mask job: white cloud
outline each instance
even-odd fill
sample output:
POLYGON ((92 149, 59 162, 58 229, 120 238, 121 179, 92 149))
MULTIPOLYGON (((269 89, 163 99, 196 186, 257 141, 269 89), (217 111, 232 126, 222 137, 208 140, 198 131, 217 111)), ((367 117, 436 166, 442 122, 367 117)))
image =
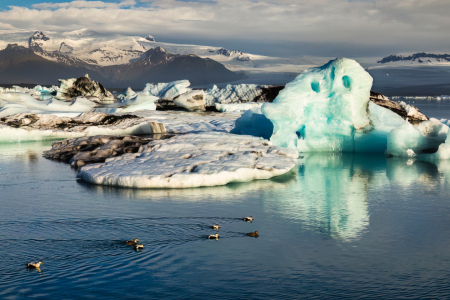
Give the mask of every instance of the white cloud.
POLYGON ((46 2, 32 5, 34 9, 44 10, 48 9, 71 8, 115 8, 130 7, 135 5, 136 1, 132 0, 128 0, 117 3, 108 3, 100 1, 94 1, 76 0, 76 1, 61 3, 48 3, 46 2))
POLYGON ((450 27, 450 19, 447 15, 450 10, 450 0, 380 0, 358 1, 338 0, 225 0, 203 1, 149 0, 134 1, 128 0, 117 3, 97 1, 75 1, 63 3, 44 3, 36 4, 31 8, 13 6, 8 10, 0 12, 0 19, 3 23, 18 29, 60 30, 65 31, 87 27, 99 31, 133 34, 150 34, 159 37, 192 39, 193 44, 196 40, 231 39, 251 42, 304 43, 327 45, 331 48, 338 44, 347 44, 351 47, 394 47, 415 48, 411 51, 419 50, 434 44, 441 48, 449 47, 448 34, 450 27))

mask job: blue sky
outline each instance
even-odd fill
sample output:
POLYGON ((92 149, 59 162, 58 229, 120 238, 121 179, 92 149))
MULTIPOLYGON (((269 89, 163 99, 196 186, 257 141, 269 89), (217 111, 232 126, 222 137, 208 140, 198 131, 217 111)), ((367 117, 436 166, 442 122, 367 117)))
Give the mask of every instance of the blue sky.
POLYGON ((305 55, 334 57, 338 56, 361 57, 380 57, 394 53, 423 51, 432 52, 450 52, 450 40, 447 35, 450 30, 450 0, 369 0, 365 1, 333 0, 130 0, 113 1, 109 0, 88 1, 54 0, 41 1, 36 0, 1 0, 0 5, 0 31, 67 31, 86 28, 101 32, 143 36, 151 34, 159 41, 217 46, 253 53, 294 57, 305 55))

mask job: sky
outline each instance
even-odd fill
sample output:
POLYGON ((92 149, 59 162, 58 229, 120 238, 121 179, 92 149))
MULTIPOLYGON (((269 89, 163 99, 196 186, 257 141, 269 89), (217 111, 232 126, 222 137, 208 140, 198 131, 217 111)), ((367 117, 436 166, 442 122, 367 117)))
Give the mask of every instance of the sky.
POLYGON ((286 57, 313 56, 336 57, 383 57, 390 54, 401 53, 412 53, 420 51, 450 53, 450 0, 165 0, 73 1, 3 0, 0 3, 0 30, 13 31, 34 30, 65 31, 87 28, 101 32, 145 36, 151 34, 160 42, 184 43, 223 47, 251 53, 286 57))

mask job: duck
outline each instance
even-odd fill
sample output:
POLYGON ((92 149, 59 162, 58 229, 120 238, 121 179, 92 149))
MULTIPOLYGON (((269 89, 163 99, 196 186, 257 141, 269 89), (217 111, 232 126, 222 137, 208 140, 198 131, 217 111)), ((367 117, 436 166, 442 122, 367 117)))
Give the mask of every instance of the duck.
POLYGON ((43 264, 41 260, 40 259, 37 263, 33 263, 33 262, 27 264, 26 267, 29 268, 35 269, 39 269, 41 264, 43 264))
POLYGON ((247 222, 252 222, 253 221, 253 217, 251 215, 250 217, 246 217, 242 219, 247 222))
POLYGON ((138 245, 140 244, 136 244, 134 247, 134 251, 135 249, 136 251, 144 249, 144 245, 142 244, 138 245))
POLYGON ((256 232, 252 232, 245 234, 248 236, 257 238, 259 235, 258 236, 258 231, 254 231, 256 232))
POLYGON ((216 224, 217 225, 213 225, 209 227, 215 230, 219 230, 220 226, 216 224))
POLYGON ((212 234, 207 237, 209 239, 216 239, 216 241, 219 237, 219 235, 217 232, 216 234, 212 234))
POLYGON ((139 240, 136 238, 135 238, 132 240, 126 241, 125 244, 128 245, 135 245, 137 244, 139 240))

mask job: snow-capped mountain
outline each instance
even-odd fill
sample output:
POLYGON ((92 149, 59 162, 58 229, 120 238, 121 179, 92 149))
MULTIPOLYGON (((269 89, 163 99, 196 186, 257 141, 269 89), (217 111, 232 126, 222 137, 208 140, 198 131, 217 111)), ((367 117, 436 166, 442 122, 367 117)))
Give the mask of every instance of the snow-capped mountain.
POLYGON ((383 58, 377 62, 378 64, 401 65, 401 66, 406 65, 450 65, 450 54, 437 54, 429 53, 419 52, 417 53, 408 55, 408 54, 404 55, 400 54, 391 55, 383 58))
POLYGON ((184 44, 163 43, 157 42, 153 36, 149 35, 145 37, 120 35, 116 34, 105 34, 86 29, 67 32, 44 32, 40 31, 32 32, 5 33, 0 35, 0 50, 13 43, 23 46, 43 49, 37 54, 53 60, 61 59, 60 54, 95 65, 104 66, 126 64, 138 59, 148 50, 160 47, 173 54, 188 55, 193 54, 203 58, 208 58, 221 63, 233 71, 291 72, 298 73, 309 67, 316 65, 316 61, 305 59, 301 61, 297 60, 244 53, 238 50, 229 50, 224 48, 184 44), (53 53, 51 55, 45 53, 53 53))
MULTIPOLYGON (((82 60, 87 63, 102 66, 124 64, 128 63, 132 60, 140 57, 146 50, 146 49, 139 45, 133 37, 119 37, 103 35, 94 31, 85 29, 75 31, 63 33, 60 36, 52 37, 40 31, 36 31, 29 39, 29 48, 40 47, 42 50, 56 54, 61 54, 82 60)), ((50 58, 47 54, 46 58, 50 58)))
POLYGON ((33 39, 34 47, 26 47, 15 44, 10 44, 4 49, 0 51, 0 83, 7 84, 27 83, 32 84, 56 84, 58 79, 84 76, 87 72, 95 80, 101 82, 109 87, 118 87, 131 86, 135 88, 141 87, 150 82, 168 82, 177 80, 186 79, 197 85, 235 81, 243 78, 243 75, 230 71, 218 62, 193 55, 184 55, 172 54, 159 47, 147 51, 134 61, 124 64, 101 66, 97 64, 90 64, 73 56, 63 54, 57 51, 45 51, 38 45, 43 45, 39 39, 33 39))

